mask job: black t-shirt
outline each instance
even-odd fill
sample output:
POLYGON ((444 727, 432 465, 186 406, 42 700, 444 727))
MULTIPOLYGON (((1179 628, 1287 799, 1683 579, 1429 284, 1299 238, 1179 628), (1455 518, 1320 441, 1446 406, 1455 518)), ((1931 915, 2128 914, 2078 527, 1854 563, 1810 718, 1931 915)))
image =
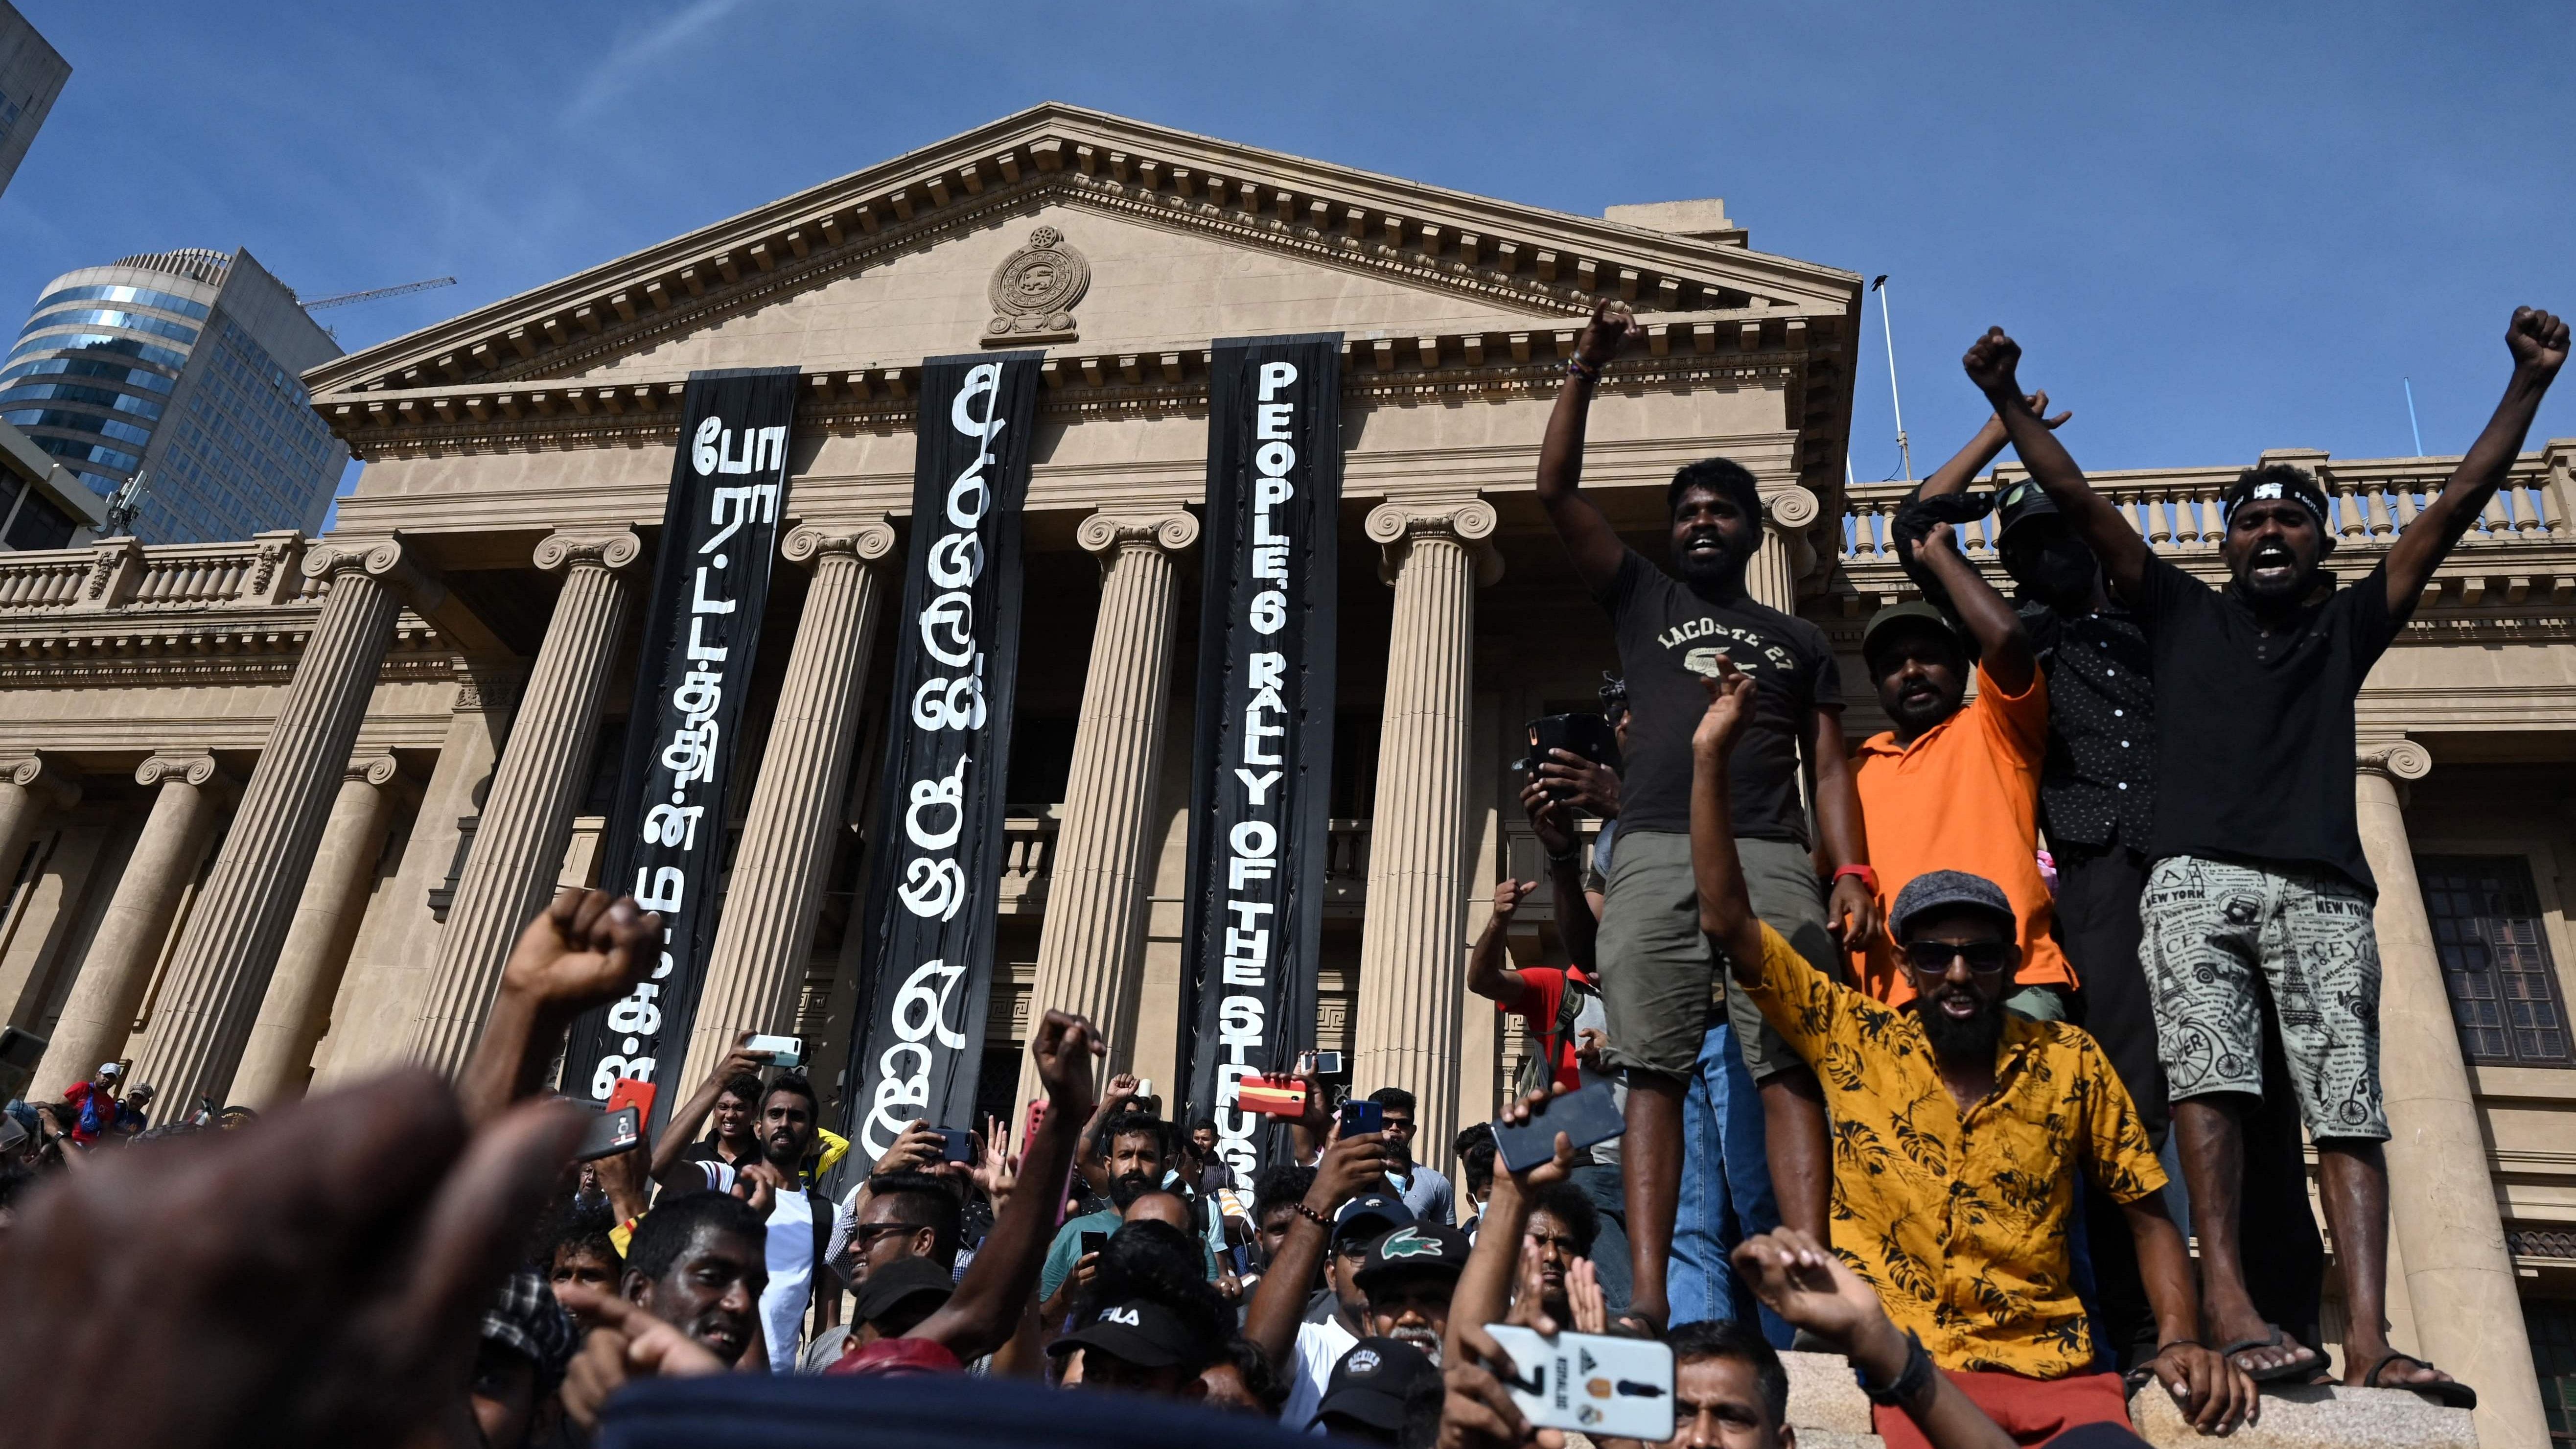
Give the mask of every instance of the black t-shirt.
POLYGON ((2389 610, 2385 564, 2322 602, 2300 609, 2284 627, 2267 635, 2234 589, 2216 590, 2159 557, 2149 558, 2137 615, 2152 648, 2158 736, 2158 791, 2151 856, 2186 855, 2320 865, 2335 870, 2375 896, 2375 886, 2359 840, 2355 804, 2355 700, 2370 669, 2402 628, 2406 613, 2389 610))
POLYGON ((1691 738, 1709 702, 1701 678, 1715 675, 1720 652, 1756 681, 1756 708, 1732 755, 1730 781, 1733 822, 1738 836, 1809 844, 1798 785, 1799 741, 1810 709, 1841 707, 1838 664, 1821 629, 1748 598, 1722 604, 1702 598, 1630 549, 1601 602, 1612 618, 1632 713, 1621 785, 1621 828, 1688 834, 1692 769, 1691 738))

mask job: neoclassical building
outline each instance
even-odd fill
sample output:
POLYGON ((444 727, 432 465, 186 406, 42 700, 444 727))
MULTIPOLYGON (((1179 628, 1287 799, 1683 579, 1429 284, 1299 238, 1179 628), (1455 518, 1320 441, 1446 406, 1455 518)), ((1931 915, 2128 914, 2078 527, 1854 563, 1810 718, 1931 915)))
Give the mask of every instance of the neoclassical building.
MULTIPOLYGON (((1339 679, 1317 1036, 1352 1055, 1357 1083, 1414 1089, 1430 1143, 1491 1110, 1520 1042, 1463 984, 1463 953, 1498 876, 1540 874, 1515 797, 1522 720, 1591 704, 1614 650, 1530 491, 1541 427, 1579 322, 1603 295, 1636 307, 1650 345, 1617 365, 1595 408, 1586 482, 1639 547, 1660 558, 1663 487, 1680 463, 1722 452, 1756 471, 1768 506, 1755 591, 1825 627, 1858 684, 1858 626, 1908 589, 1883 544, 1898 485, 1844 486, 1861 280, 1853 272, 1759 252, 1717 201, 1656 202, 1574 217, 1047 104, 307 373, 316 411, 367 466, 332 535, 0 555, 0 1008, 49 1043, 29 1091, 46 1093, 118 1056, 173 1109, 202 1097, 264 1105, 413 1058, 453 1069, 472 1041, 514 932, 558 885, 596 880, 685 378, 693 369, 789 365, 802 371, 785 523, 729 816, 730 873, 684 1082, 740 1027, 802 1033, 829 1098, 860 993, 858 945, 909 510, 920 360, 994 345, 1043 347, 1004 879, 982 1096, 998 1112, 1026 1095, 1018 1052, 1032 1008, 1079 1008, 1106 1026, 1114 1065, 1177 1087, 1182 923, 1211 339, 1338 331, 1344 335, 1339 679), (1080 266, 1027 265, 1035 240, 1080 266)), ((2576 807, 2576 441, 2531 452, 2370 682, 2355 775, 2380 901, 2400 1336, 2481 1385, 2488 1443, 2537 1442, 2532 1352, 2576 1375, 2576 1071, 2567 1029, 2576 807)), ((2450 462, 2292 453, 2335 492, 2347 568, 2381 551, 2450 462)), ((2102 475, 2158 549, 2214 577, 2217 493, 2239 464, 2102 475)), ((1562 956, 1542 901, 1513 932, 1524 960, 1562 956)), ((1858 697, 1845 726, 1855 740, 1883 723, 1858 697)))

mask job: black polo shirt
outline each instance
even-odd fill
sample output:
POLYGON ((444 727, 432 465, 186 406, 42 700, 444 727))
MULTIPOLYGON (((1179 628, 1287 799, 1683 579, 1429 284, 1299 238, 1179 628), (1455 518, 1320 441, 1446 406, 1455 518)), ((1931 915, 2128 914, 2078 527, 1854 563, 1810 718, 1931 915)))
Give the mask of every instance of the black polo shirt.
POLYGON ((2115 604, 2091 613, 2067 614, 2039 601, 2023 601, 2018 611, 2049 684, 2049 734, 2040 783, 2042 818, 2051 847, 2079 846, 2102 849, 2123 845, 2145 852, 2151 839, 2155 793, 2155 708, 2150 647, 2134 613, 2115 604))
POLYGON ((2355 797, 2355 700, 2370 669, 2403 627, 2407 610, 2390 610, 2384 562, 2358 582, 2302 607, 2279 629, 2267 632, 2233 587, 2215 590, 2160 557, 2149 557, 2136 614, 2152 649, 2159 782, 2150 855, 2158 859, 2179 855, 2327 866, 2375 897, 2375 886, 2358 837, 2355 797))

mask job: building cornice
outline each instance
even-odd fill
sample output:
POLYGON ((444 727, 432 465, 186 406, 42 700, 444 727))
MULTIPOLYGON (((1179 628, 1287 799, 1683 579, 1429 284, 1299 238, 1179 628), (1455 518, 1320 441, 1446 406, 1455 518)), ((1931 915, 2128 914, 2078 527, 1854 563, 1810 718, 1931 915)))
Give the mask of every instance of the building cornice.
POLYGON ((1642 312, 1741 307, 1856 313, 1860 281, 1857 274, 1724 244, 1470 195, 1050 103, 314 369, 305 379, 318 398, 448 383, 497 386, 539 375, 563 376, 678 327, 695 327, 1049 197, 1076 201, 1144 220, 1226 233, 1241 243, 1286 248, 1331 265, 1357 267, 1543 315, 1581 316, 1598 296, 1623 296, 1642 312))

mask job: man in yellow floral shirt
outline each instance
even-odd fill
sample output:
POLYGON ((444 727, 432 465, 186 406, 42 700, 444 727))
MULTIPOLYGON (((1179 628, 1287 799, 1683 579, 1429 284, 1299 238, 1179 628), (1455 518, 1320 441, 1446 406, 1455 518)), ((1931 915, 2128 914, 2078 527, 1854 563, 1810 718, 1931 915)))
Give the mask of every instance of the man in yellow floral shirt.
MULTIPOLYGON (((1818 972, 1752 912, 1732 838, 1725 759, 1749 703, 1748 681, 1723 669, 1694 740, 1692 849, 1702 927, 1775 1029, 1818 1073, 1835 1127, 1831 1243, 1929 1357, 1906 1377, 1937 1367, 2021 1444, 2037 1444, 2083 1422, 2129 1423, 2120 1375, 2094 1372, 2095 1348, 2076 1289, 2070 1234, 2078 1173, 2124 1207, 2163 1347, 2147 1365, 2203 1433, 2228 1433, 2255 1408, 2255 1387, 2243 1372, 2193 1340, 2199 1308, 2188 1253, 2159 1196, 2166 1180, 2124 1088, 2097 1044, 2080 1029, 2005 1013, 2019 957, 2016 914, 2003 889, 1985 878, 1947 869, 1922 872, 1897 897, 1887 923, 1916 995, 1905 1007, 1889 1007, 1818 972)), ((1892 1449, 1922 1442, 1892 1385, 1868 1385, 1882 1401, 1876 1427, 1892 1449)))

